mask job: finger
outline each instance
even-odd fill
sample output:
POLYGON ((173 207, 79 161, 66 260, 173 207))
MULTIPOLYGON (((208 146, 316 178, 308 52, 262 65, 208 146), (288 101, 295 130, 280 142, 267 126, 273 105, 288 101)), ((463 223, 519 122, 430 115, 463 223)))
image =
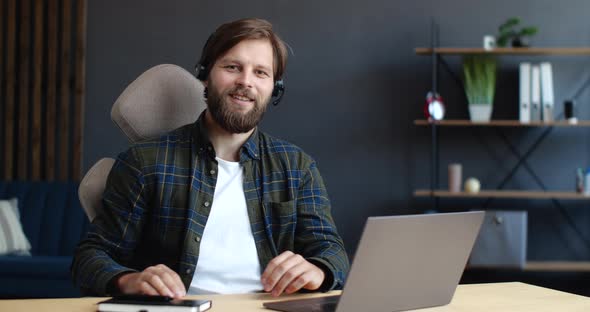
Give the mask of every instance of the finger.
MULTIPOLYGON (((309 267, 306 262, 302 262, 295 265, 282 275, 280 279, 276 284, 272 290, 272 296, 280 296, 284 292, 287 287, 290 287, 293 282, 297 280, 300 276, 304 274, 309 267)), ((297 288, 298 291, 303 285, 301 287, 297 288)))
POLYGON ((184 296, 184 285, 179 285, 178 286, 179 282, 178 280, 174 278, 173 274, 175 274, 174 272, 170 273, 168 272, 164 272, 160 277, 163 282, 167 287, 169 289, 173 292, 173 296, 170 297, 180 297, 184 296))
POLYGON ((170 289, 175 293, 175 297, 181 297, 186 295, 185 287, 180 277, 176 272, 165 265, 161 264, 157 266, 159 270, 164 273, 160 276, 164 276, 163 280, 170 289))
POLYGON ((270 261, 261 276, 261 281, 264 286, 266 284, 268 279, 277 266, 294 254, 290 251, 285 251, 270 261))
POLYGON ((162 280, 160 276, 156 274, 153 274, 146 279, 146 280, 150 285, 151 286, 156 289, 159 295, 164 296, 174 297, 173 293, 162 280))
POLYGON ((290 251, 285 251, 270 261, 261 276, 261 280, 263 285, 264 285, 269 276, 270 276, 276 267, 281 263, 293 255, 294 255, 294 253, 290 251))
POLYGON ((270 291, 275 288, 278 281, 282 279, 284 274, 288 272, 292 268, 301 263, 306 261, 298 254, 294 254, 282 262, 277 266, 275 268, 270 274, 266 280, 265 286, 265 291, 270 291))
POLYGON ((314 288, 312 290, 319 288, 319 284, 316 288, 315 285, 314 278, 314 273, 312 272, 306 271, 308 272, 305 272, 299 276, 288 285, 285 289, 285 293, 287 294, 291 294, 298 291, 303 288, 310 289, 312 289, 306 287, 310 287, 314 288), (311 286, 311 284, 314 284, 314 286, 311 286))
POLYGON ((140 293, 146 295, 156 296, 158 295, 158 291, 147 282, 148 281, 143 280, 139 282, 139 284, 138 288, 140 293))

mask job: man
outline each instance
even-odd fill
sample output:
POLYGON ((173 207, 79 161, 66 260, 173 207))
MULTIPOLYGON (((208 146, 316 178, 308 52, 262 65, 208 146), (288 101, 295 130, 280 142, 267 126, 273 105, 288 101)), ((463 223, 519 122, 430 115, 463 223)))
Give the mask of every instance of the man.
POLYGON ((99 295, 120 293, 158 295, 181 297, 187 294, 265 291, 277 296, 302 290, 328 290, 342 287, 350 264, 331 216, 329 199, 315 162, 298 147, 260 132, 257 127, 269 103, 277 93, 286 64, 287 52, 285 45, 273 31, 271 23, 258 19, 242 19, 220 26, 206 43, 201 58, 198 78, 204 82, 207 108, 195 123, 181 127, 157 139, 138 143, 119 156, 109 176, 103 200, 104 210, 94 220, 87 238, 77 248, 72 267, 74 279, 84 293, 99 295))

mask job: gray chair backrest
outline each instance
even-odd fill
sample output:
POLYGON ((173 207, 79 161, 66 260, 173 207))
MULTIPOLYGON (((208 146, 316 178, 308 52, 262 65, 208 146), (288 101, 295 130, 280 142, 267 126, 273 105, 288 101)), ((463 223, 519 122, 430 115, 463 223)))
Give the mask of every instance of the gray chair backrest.
MULTIPOLYGON (((205 101, 203 97, 203 84, 187 71, 178 66, 170 64, 162 64, 154 67, 144 72, 126 88, 115 102, 111 111, 111 119, 119 127, 132 143, 142 140, 155 137, 184 125, 194 122, 206 107, 205 101)), ((83 179, 79 188, 79 197, 82 205, 90 221, 102 210, 102 198, 107 178, 115 160, 111 158, 102 158, 88 172, 83 179)))

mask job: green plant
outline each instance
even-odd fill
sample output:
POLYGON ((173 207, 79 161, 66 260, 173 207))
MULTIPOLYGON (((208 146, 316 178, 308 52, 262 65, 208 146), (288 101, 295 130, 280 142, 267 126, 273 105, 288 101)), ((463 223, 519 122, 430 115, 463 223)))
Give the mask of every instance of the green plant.
POLYGON ((519 29, 514 28, 519 25, 521 21, 519 17, 512 17, 505 22, 499 26, 499 34, 496 42, 498 47, 505 47, 510 39, 513 46, 523 46, 522 39, 525 37, 530 37, 534 35, 538 32, 538 28, 534 26, 530 26, 519 29))
POLYGON ((464 55, 463 60, 464 86, 467 97, 470 104, 485 104, 492 105, 495 91, 496 79, 497 60, 493 55, 483 54, 478 54, 476 55, 464 55))

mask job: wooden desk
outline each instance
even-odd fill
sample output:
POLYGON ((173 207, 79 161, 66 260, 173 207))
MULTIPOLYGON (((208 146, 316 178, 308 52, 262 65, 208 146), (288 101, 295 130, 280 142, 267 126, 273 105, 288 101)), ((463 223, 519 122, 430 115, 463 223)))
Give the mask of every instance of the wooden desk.
MULTIPOLYGON (((489 284, 459 285, 451 304, 440 307, 418 310, 432 312, 501 311, 546 312, 565 311, 572 312, 576 311, 585 312, 590 311, 590 298, 521 283, 495 283, 489 284)), ((93 298, 57 299, 5 300, 0 300, 0 312, 41 312, 74 311, 87 312, 96 311, 96 303, 106 298, 93 298)), ((213 300, 213 308, 209 311, 239 311, 243 312, 254 311, 270 311, 262 307, 262 301, 278 300, 266 294, 248 294, 244 295, 227 295, 189 296, 189 298, 207 298, 213 300)), ((299 294, 288 296, 283 296, 278 299, 289 299, 320 296, 327 294, 299 294)), ((331 292, 330 294, 336 294, 339 292, 331 292)))

